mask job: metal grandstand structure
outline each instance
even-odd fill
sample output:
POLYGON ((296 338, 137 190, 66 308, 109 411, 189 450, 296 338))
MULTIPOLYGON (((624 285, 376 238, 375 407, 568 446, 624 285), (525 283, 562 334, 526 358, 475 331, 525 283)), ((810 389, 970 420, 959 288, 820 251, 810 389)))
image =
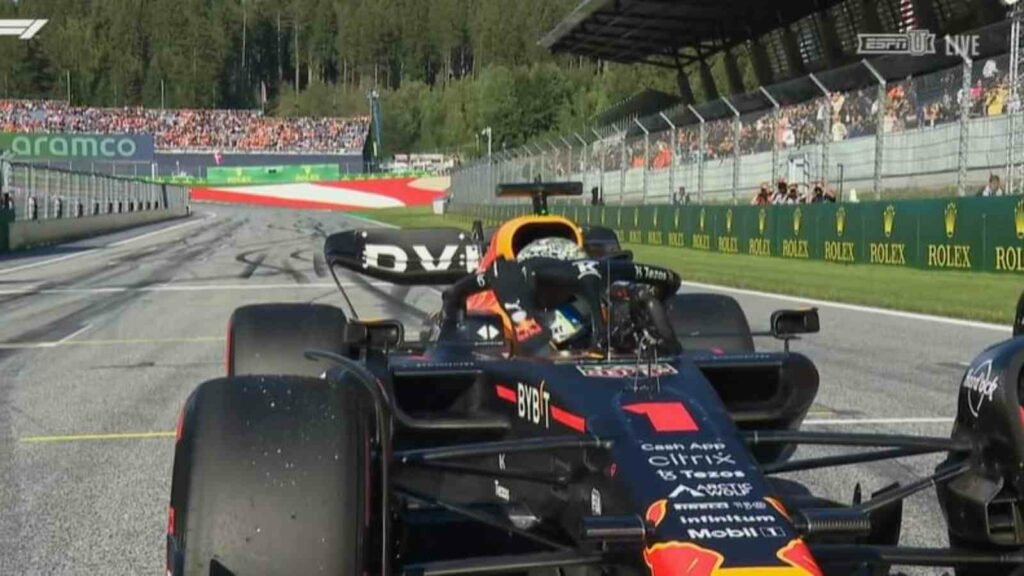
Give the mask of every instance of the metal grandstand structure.
POLYGON ((484 167, 467 165, 452 183, 455 190, 473 188, 469 182, 527 178, 580 178, 614 202, 664 202, 680 193, 737 198, 765 181, 778 178, 868 189, 879 199, 887 190, 927 190, 964 195, 979 190, 990 174, 1004 174, 1012 192, 1024 190, 1024 97, 1019 8, 1009 16, 1000 0, 849 0, 822 2, 756 2, 752 0, 723 0, 711 6, 698 0, 585 0, 540 41, 551 50, 605 60, 673 67, 679 72, 681 104, 657 112, 623 109, 628 114, 609 126, 596 126, 558 138, 564 145, 528 146, 496 154, 484 167), (858 53, 859 34, 933 32, 937 51, 923 55, 864 56, 858 53), (977 49, 967 53, 945 38, 962 34, 978 37, 977 49), (703 98, 695 98, 688 81, 695 76, 705 88, 703 98), (739 74, 737 61, 746 58, 756 79, 739 74))
POLYGON ((1022 112, 1021 99, 1024 95, 1021 84, 1024 79, 1024 63, 1021 52, 1024 47, 1024 40, 1021 33, 1021 27, 1024 22, 1024 6, 1016 4, 1011 11, 1010 18, 1011 22, 1009 48, 1008 80, 1009 90, 1009 121, 1005 175, 1006 181, 1006 190, 1011 193, 1020 194, 1024 185, 1024 161, 1021 157, 1024 150, 1024 119, 1020 118, 1022 112))
POLYGON ((929 30, 939 38, 988 25, 1005 19, 1006 9, 1001 0, 791 0, 772 2, 757 0, 723 0, 711 3, 701 0, 584 0, 539 42, 552 51, 629 64, 641 63, 675 69, 680 72, 680 96, 689 103, 696 101, 686 71, 696 72, 708 100, 752 88, 741 73, 738 59, 751 62, 757 84, 767 85, 859 61, 857 51, 860 34, 905 32, 911 29, 929 30), (725 82, 716 81, 711 69, 713 58, 724 61, 725 82))

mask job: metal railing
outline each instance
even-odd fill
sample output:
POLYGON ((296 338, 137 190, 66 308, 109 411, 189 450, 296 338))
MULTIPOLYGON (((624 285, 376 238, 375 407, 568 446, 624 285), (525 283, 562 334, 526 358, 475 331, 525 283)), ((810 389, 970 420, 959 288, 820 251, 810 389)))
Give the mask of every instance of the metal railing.
MULTIPOLYGON (((983 189, 992 174, 1005 178, 1011 161, 1007 147, 1013 124, 1024 109, 1010 113, 1007 84, 1008 57, 972 60, 964 55, 959 65, 928 74, 887 80, 867 60, 847 69, 825 72, 697 106, 680 106, 643 118, 633 118, 610 127, 582 131, 500 152, 461 167, 452 174, 452 202, 481 203, 491 202, 497 182, 545 180, 578 180, 588 191, 597 188, 606 204, 637 204, 694 201, 748 202, 761 185, 783 179, 808 189, 817 183, 848 200, 852 189, 862 199, 902 196, 971 195, 983 189)), ((1024 182, 1014 182, 1013 194, 1022 192, 1024 182)))
POLYGON ((4 208, 13 209, 15 220, 40 220, 83 217, 177 208, 188 204, 189 192, 187 187, 177 185, 156 183, 142 179, 72 171, 0 159, 0 203, 4 208))

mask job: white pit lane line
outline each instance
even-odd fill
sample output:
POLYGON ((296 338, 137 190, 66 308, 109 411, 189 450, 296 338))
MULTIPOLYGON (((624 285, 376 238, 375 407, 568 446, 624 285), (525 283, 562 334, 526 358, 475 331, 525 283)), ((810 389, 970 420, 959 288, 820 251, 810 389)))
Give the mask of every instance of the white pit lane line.
POLYGON ((216 218, 216 214, 207 212, 200 218, 172 226, 152 231, 148 233, 132 237, 110 244, 104 247, 111 248, 115 248, 154 236, 175 230, 198 224, 208 220, 216 218))
POLYGON ((87 324, 56 341, 48 342, 24 343, 9 343, 11 344, 0 343, 0 350, 23 349, 55 348, 69 343, 76 337, 82 334, 92 328, 92 324, 87 324))
POLYGON ((845 419, 810 419, 803 421, 802 426, 846 426, 869 425, 880 425, 893 424, 897 425, 906 424, 950 424, 954 422, 954 417, 906 417, 904 418, 867 418, 859 419, 855 418, 845 419))
POLYGON ((9 268, 0 268, 0 276, 12 273, 36 268, 98 253, 106 249, 116 248, 160 234, 195 225, 216 217, 214 213, 204 213, 204 217, 153 231, 148 233, 118 241, 111 244, 37 262, 9 268))
POLYGON ((1011 326, 920 313, 908 312, 891 309, 881 308, 795 296, 703 283, 683 281, 681 285, 707 290, 775 299, 819 307, 829 307, 852 311, 884 315, 912 320, 933 322, 965 327, 989 330, 1007 333, 1013 331, 1011 326))
POLYGON ((77 330, 65 336, 53 344, 58 345, 63 344, 70 341, 77 336, 78 336, 90 329, 92 326, 92 324, 86 324, 77 330))
MULTIPOLYGON (((57 287, 41 288, 36 285, 19 288, 0 289, 0 295, 49 295, 72 294, 100 294, 136 292, 199 292, 234 291, 289 290, 314 290, 337 289, 335 283, 311 283, 305 284, 283 283, 273 284, 223 284, 213 285, 163 284, 151 286, 137 287, 113 286, 85 288, 63 288, 57 287)), ((342 283, 343 288, 357 288, 367 284, 376 287, 395 286, 387 282, 369 282, 367 283, 342 283)))

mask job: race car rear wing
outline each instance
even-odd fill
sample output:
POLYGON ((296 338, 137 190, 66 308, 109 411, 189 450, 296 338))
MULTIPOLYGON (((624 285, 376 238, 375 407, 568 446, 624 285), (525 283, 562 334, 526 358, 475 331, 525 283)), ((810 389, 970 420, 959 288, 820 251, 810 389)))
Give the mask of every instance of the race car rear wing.
POLYGON ((331 268, 337 265, 364 275, 396 284, 409 285, 443 285, 453 283, 476 269, 481 258, 481 246, 470 234, 460 229, 439 227, 416 229, 364 229, 344 231, 330 235, 325 241, 324 256, 331 268))
POLYGON ((527 197, 532 199, 534 214, 548 215, 547 197, 556 196, 581 196, 583 192, 582 182, 576 182, 561 182, 507 183, 499 184, 495 195, 500 198, 518 198, 527 197))

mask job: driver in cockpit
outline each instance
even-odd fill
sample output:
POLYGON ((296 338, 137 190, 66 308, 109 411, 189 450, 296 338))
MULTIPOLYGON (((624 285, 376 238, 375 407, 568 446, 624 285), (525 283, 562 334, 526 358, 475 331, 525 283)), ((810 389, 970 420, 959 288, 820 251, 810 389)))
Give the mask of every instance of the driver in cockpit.
MULTIPOLYGON (((589 317, 590 313, 589 307, 566 289, 548 286, 537 286, 534 295, 538 306, 548 311, 543 319, 552 336, 552 345, 557 348, 564 348, 586 333, 590 325, 589 317)), ((516 261, 521 264, 533 260, 543 258, 564 261, 574 261, 588 258, 586 252, 573 240, 561 237, 545 237, 531 241, 516 253, 516 261)), ((467 311, 500 315, 504 318, 506 314, 490 289, 470 296, 467 302, 467 311)), ((508 321, 505 328, 511 328, 508 321)))
MULTIPOLYGON (((560 347, 581 336, 590 325, 589 318, 590 311, 583 301, 575 298, 571 292, 550 287, 538 286, 536 293, 539 306, 551 310, 551 317, 547 324, 552 336, 552 342, 556 347, 560 347)), ((517 261, 521 264, 533 259, 544 258, 565 261, 583 260, 587 258, 585 251, 572 240, 559 237, 549 237, 535 240, 526 245, 517 255, 517 261)))

